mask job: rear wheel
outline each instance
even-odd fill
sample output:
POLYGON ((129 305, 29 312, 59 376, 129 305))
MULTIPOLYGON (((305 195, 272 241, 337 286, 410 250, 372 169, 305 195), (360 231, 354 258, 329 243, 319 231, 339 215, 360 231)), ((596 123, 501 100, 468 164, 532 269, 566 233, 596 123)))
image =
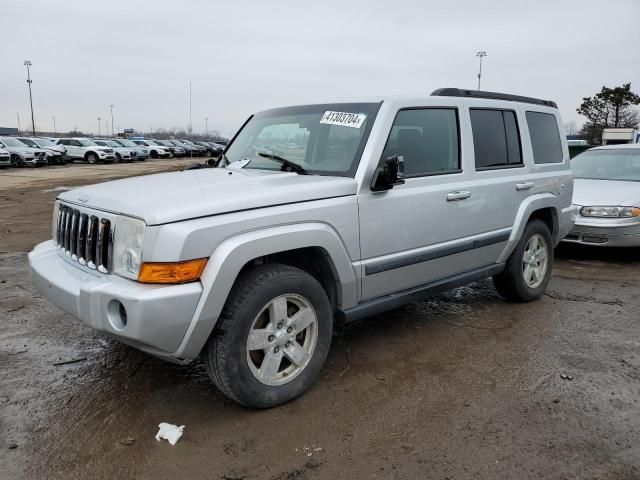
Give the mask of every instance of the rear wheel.
POLYGON ((251 270, 238 279, 226 303, 218 323, 205 348, 203 355, 209 374, 216 385, 225 395, 246 406, 257 408, 268 408, 290 401, 305 392, 316 379, 325 361, 330 345, 332 333, 332 311, 326 292, 314 277, 297 268, 276 264, 269 264, 251 270))
POLYGON ((89 164, 96 164, 98 161, 98 157, 96 153, 91 152, 86 155, 86 159, 89 164))
POLYGON ((499 294, 510 301, 526 302, 538 299, 542 296, 550 280, 554 257, 551 234, 547 224, 537 218, 528 223, 518 244, 507 261, 504 271, 493 277, 494 284, 499 294))

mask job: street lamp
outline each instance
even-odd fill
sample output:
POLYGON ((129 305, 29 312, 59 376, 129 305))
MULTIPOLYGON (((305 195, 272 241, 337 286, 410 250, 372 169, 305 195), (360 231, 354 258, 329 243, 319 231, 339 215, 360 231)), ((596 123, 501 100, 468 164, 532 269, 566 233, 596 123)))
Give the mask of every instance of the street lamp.
POLYGON ((54 116, 52 117, 53 123, 53 132, 55 138, 57 136, 56 131, 56 117, 54 116))
POLYGON ((208 133, 208 117, 206 117, 204 118, 205 122, 205 137, 206 139, 208 135, 207 131, 208 133))
POLYGON ((480 89, 481 82, 482 68, 482 61, 483 57, 487 56, 487 55, 486 51, 478 51, 476 54, 477 57, 479 57, 479 72, 477 76, 478 80, 478 92, 480 89))
POLYGON ((109 105, 111 112, 111 125, 112 137, 114 137, 114 126, 113 115, 113 111, 114 105, 112 104, 109 105))
POLYGON ((98 136, 101 136, 101 117, 97 117, 98 125, 98 136))
POLYGON ((189 123, 188 132, 190 136, 192 132, 192 84, 190 80, 189 82, 189 123))
POLYGON ((29 92, 30 103, 32 122, 32 128, 33 136, 36 136, 35 127, 34 115, 32 97, 32 92, 31 87, 32 81, 30 78, 30 68, 29 68, 32 64, 30 60, 25 60, 23 64, 25 65, 27 69, 27 73, 28 77, 27 80, 29 92))

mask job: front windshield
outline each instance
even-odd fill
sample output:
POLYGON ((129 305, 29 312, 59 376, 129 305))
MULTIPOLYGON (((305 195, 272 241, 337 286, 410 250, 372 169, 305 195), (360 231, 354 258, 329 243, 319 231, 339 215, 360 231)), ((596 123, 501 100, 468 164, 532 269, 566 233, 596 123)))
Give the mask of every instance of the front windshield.
POLYGON ((41 146, 54 146, 55 144, 56 143, 48 139, 44 139, 40 138, 35 140, 36 143, 41 146))
POLYGON ((575 178, 586 179, 605 180, 628 181, 640 181, 640 148, 634 149, 613 149, 591 150, 585 152, 575 157, 571 161, 571 167, 574 173, 575 178))
POLYGON ((19 139, 8 137, 1 137, 0 140, 4 144, 9 147, 25 147, 25 144, 18 140, 19 139))
POLYGON ((248 121, 227 149, 226 156, 229 162, 247 159, 252 160, 243 168, 248 169, 281 170, 281 163, 261 156, 263 154, 281 157, 300 166, 309 174, 348 176, 353 176, 358 165, 358 160, 378 111, 380 103, 350 103, 301 106, 277 109, 258 113, 248 121))
POLYGON ((134 147, 139 146, 130 140, 124 139, 121 139, 117 140, 117 142, 126 147, 134 147))
POLYGON ((37 144, 37 143, 30 139, 26 138, 20 138, 19 140, 26 145, 30 147, 36 148, 40 147, 37 144))
POLYGON ((94 146, 98 145, 94 141, 85 139, 79 139, 78 141, 80 142, 82 146, 94 146))

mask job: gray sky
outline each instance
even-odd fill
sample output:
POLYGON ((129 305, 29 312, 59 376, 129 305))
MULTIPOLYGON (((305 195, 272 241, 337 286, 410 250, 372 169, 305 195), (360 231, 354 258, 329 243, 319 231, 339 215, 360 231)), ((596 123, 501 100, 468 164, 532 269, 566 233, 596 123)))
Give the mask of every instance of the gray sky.
POLYGON ((192 80, 194 133, 204 131, 204 117, 209 117, 209 128, 230 136, 250 113, 269 107, 373 95, 426 92, 445 86, 475 88, 478 65, 475 51, 484 50, 482 89, 553 99, 558 103, 565 121, 578 120, 575 110, 583 96, 593 95, 602 85, 615 86, 631 80, 634 91, 640 91, 640 0, 438 1, 399 0, 389 1, 243 1, 217 2, 206 0, 163 1, 24 0, 3 2, 1 15, 0 126, 17 126, 16 113, 20 114, 21 128, 31 127, 24 60, 31 59, 36 127, 49 131, 55 115, 58 132, 74 128, 97 132, 97 116, 108 118, 109 104, 114 103, 115 127, 142 130, 188 126, 188 81, 192 80))

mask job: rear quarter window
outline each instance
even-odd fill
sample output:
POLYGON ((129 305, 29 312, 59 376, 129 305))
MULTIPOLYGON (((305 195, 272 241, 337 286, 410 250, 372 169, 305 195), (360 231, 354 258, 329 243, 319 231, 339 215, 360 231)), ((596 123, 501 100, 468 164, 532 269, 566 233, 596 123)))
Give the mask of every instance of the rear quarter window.
POLYGON ((533 153, 534 161, 537 164, 554 163, 561 163, 563 160, 563 154, 560 134, 555 116, 551 114, 531 111, 527 111, 526 116, 533 153))

